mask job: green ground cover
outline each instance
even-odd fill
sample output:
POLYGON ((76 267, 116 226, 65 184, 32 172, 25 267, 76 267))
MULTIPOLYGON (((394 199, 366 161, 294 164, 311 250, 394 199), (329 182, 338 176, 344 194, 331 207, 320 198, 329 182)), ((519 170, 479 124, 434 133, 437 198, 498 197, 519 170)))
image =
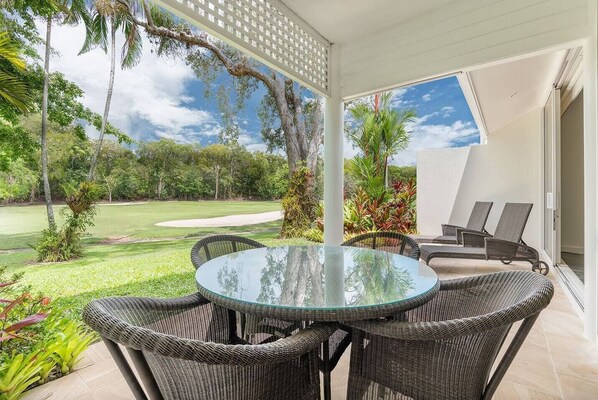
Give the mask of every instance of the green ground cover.
MULTIPOLYGON (((10 273, 24 272, 23 283, 31 285, 33 292, 40 292, 53 298, 56 304, 70 310, 75 318, 79 317, 81 308, 92 299, 109 296, 144 296, 173 297, 195 292, 194 270, 189 257, 190 249, 198 238, 213 233, 229 233, 240 234, 268 245, 297 244, 307 243, 305 239, 283 240, 277 238, 280 228, 280 221, 234 228, 214 228, 202 230, 195 228, 164 228, 153 226, 155 222, 166 220, 198 218, 244 213, 253 213, 277 210, 281 205, 277 202, 185 202, 157 203, 122 206, 103 206, 96 222, 95 232, 99 232, 93 241, 112 236, 124 236, 123 231, 135 238, 149 239, 138 242, 107 244, 92 244, 87 246, 85 255, 80 259, 59 263, 34 263, 35 252, 30 249, 0 253, 0 265, 7 265, 10 273)), ((34 235, 45 221, 42 207, 36 206, 24 207, 7 207, 0 209, 1 216, 11 222, 9 227, 6 220, 2 221, 2 238, 11 236, 3 228, 7 226, 13 234, 34 235)))
MULTIPOLYGON (((145 202, 141 204, 103 204, 98 207, 98 213, 95 219, 95 226, 91 228, 92 242, 112 238, 128 237, 133 238, 152 238, 181 237, 199 234, 205 234, 215 231, 211 229, 158 227, 155 223, 171 220, 205 218, 217 217, 234 214, 249 214, 280 210, 280 202, 219 201, 169 201, 167 202, 145 202)), ((45 206, 40 205, 20 206, 0 207, 0 250, 20 248, 26 248, 38 238, 39 232, 47 226, 47 221, 45 215, 45 206)), ((65 206, 55 206, 55 214, 60 217, 60 210, 65 206)), ((58 217, 58 223, 62 223, 62 218, 58 217)))

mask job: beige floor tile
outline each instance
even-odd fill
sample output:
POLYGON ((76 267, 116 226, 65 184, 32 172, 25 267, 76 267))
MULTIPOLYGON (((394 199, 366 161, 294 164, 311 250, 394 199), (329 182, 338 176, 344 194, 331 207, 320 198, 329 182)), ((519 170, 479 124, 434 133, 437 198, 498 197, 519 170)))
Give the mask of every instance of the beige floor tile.
POLYGON ((598 383, 594 380, 589 380, 583 377, 559 373, 558 377, 564 400, 594 400, 598 399, 598 383))
POLYGON ((93 393, 77 373, 73 373, 54 381, 53 381, 27 392, 23 400, 74 400, 86 394, 93 393))
POLYGON ((499 385, 499 386, 492 400, 560 400, 561 397, 536 389, 531 388, 528 386, 519 384, 506 379, 499 385))
POLYGON ((350 346, 343 355, 339 361, 335 369, 332 373, 331 388, 332 400, 343 400, 346 398, 348 378, 349 369, 350 353, 350 346))
POLYGON ((122 375, 113 359, 107 359, 82 369, 80 369, 76 372, 83 380, 92 391, 111 382, 122 379, 122 375))
POLYGON ((125 382, 124 378, 119 379, 108 384, 98 388, 91 393, 89 393, 78 398, 77 400, 134 400, 134 396, 125 382))

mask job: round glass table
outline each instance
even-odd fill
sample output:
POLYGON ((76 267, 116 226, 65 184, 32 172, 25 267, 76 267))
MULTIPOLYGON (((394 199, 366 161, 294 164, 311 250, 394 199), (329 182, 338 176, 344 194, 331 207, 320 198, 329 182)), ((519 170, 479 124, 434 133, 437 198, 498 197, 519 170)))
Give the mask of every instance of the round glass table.
POLYGON ((439 286, 438 278, 435 272, 425 264, 401 255, 376 250, 352 247, 312 245, 300 246, 266 247, 233 253, 212 259, 201 266, 196 273, 196 280, 199 293, 211 301, 226 308, 248 314, 287 320, 322 321, 350 321, 390 316, 416 307, 430 300, 437 293, 439 286))

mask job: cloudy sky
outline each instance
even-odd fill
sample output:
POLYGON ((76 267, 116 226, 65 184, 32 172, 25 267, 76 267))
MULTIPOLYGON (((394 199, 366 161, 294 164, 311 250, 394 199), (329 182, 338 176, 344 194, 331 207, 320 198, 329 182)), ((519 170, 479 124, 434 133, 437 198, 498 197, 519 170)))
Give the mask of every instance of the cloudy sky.
MULTIPOLYGON (((181 143, 199 143, 203 145, 217 142, 221 122, 215 98, 207 99, 203 97, 205 86, 181 60, 159 58, 151 52, 151 45, 146 40, 141 63, 129 70, 117 69, 110 118, 111 122, 134 139, 147 141, 169 138, 181 143)), ((414 108, 419 118, 408 127, 411 132, 411 142, 408 149, 396 156, 392 163, 399 165, 415 165, 416 152, 423 149, 457 147, 479 143, 479 134, 456 78, 452 77, 397 90, 394 101, 396 108, 414 108)), ((52 44, 56 52, 51 61, 51 70, 62 72, 70 80, 78 84, 85 92, 82 102, 91 109, 101 114, 105 100, 109 69, 109 57, 99 49, 78 56, 84 35, 84 27, 56 27, 53 31, 52 44)), ((265 89, 262 87, 254 93, 239 118, 241 130, 240 142, 252 150, 266 150, 260 135, 260 126, 256 111, 265 89)), ((350 157, 356 153, 349 143, 345 143, 345 156, 350 157)), ((93 137, 97 134, 91 127, 87 133, 93 137)), ((219 80, 232 80, 225 73, 219 80)), ((40 25, 40 33, 45 30, 40 25)))

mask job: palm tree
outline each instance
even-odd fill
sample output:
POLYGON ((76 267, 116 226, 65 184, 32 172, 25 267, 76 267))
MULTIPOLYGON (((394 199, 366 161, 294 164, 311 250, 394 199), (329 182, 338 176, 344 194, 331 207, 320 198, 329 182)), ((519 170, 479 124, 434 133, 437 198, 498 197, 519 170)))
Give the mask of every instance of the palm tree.
POLYGON ((375 95, 371 102, 361 102, 353 105, 349 110, 352 120, 347 129, 348 137, 361 152, 352 163, 352 168, 361 179, 363 185, 367 186, 370 194, 377 193, 374 197, 378 197, 379 193, 388 187, 388 163, 390 158, 406 148, 409 142, 409 134, 405 125, 414 120, 417 114, 412 110, 402 110, 398 111, 392 108, 392 99, 394 95, 390 92, 375 95))
POLYGON ((8 32, 0 32, 0 58, 3 62, 0 65, 0 95, 1 101, 10 104, 23 113, 29 110, 31 100, 26 84, 19 78, 18 73, 24 72, 26 68, 26 63, 21 57, 19 48, 13 40, 8 32))
POLYGON ((114 0, 96 0, 92 2, 91 21, 87 28, 86 40, 80 53, 86 52, 96 47, 100 47, 105 53, 110 46, 110 69, 107 93, 100 132, 95 151, 92 158, 88 175, 88 180, 93 180, 108 121, 114 85, 116 57, 116 30, 123 29, 126 39, 122 49, 121 68, 130 68, 137 64, 141 56, 142 48, 141 37, 137 28, 122 5, 114 0), (110 33, 110 40, 107 36, 108 26, 110 33))
POLYGON ((44 77, 42 99, 42 123, 41 142, 42 176, 49 228, 52 230, 56 230, 56 225, 51 196, 48 173, 47 137, 48 119, 48 95, 50 80, 51 35, 53 22, 57 21, 64 24, 78 24, 82 19, 86 24, 88 23, 87 10, 85 6, 85 0, 60 0, 52 4, 56 7, 45 15, 46 21, 46 32, 44 62, 44 77))

